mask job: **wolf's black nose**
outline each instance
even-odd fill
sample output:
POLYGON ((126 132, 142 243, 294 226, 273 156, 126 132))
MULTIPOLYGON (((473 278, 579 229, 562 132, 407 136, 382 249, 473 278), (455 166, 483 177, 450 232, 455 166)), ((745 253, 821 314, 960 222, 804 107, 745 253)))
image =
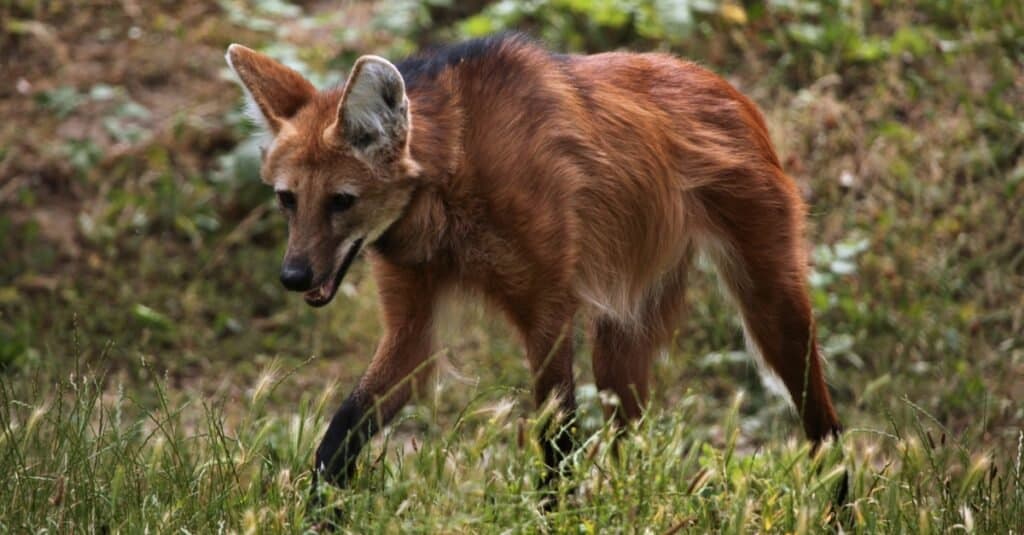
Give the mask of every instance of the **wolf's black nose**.
POLYGON ((280 276, 281 283, 290 291, 308 291, 312 285, 313 273, 308 261, 301 259, 295 260, 288 260, 283 264, 280 276))

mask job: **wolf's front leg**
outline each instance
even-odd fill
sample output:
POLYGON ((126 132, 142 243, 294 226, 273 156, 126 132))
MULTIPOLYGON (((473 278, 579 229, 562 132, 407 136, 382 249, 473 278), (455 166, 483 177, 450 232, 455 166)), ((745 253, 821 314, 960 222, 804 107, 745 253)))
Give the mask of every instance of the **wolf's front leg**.
POLYGON ((534 322, 525 333, 527 345, 527 357, 534 375, 534 399, 539 410, 546 402, 554 400, 558 410, 542 423, 540 437, 546 470, 541 480, 541 486, 550 489, 551 484, 566 471, 563 461, 576 449, 576 442, 574 434, 576 405, 574 393, 572 328, 573 307, 568 311, 547 311, 538 315, 541 319, 534 322))
POLYGON ((429 374, 432 362, 428 362, 432 345, 432 322, 437 287, 431 278, 378 260, 374 266, 379 287, 384 333, 371 364, 356 387, 333 417, 316 453, 315 474, 338 486, 345 486, 355 469, 355 462, 363 446, 378 430, 389 422, 412 395, 413 387, 429 374))

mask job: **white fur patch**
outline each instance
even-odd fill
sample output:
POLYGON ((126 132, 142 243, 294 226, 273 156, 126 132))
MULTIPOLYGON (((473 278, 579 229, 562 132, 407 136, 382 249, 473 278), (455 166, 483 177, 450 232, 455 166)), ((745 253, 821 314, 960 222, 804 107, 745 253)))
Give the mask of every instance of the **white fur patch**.
POLYGON ((749 276, 743 266, 735 247, 726 241, 707 233, 700 233, 694 241, 703 258, 709 261, 719 276, 719 281, 726 290, 729 297, 734 299, 738 307, 737 293, 750 285, 749 276))
POLYGON ((758 370, 762 383, 766 390, 789 401, 791 407, 796 408, 795 403, 781 379, 768 365, 760 348, 753 336, 745 317, 742 321, 746 348, 748 353, 753 359, 758 370))
POLYGON ((269 121, 265 116, 255 101, 248 89, 245 89, 245 99, 244 114, 250 121, 264 131, 270 131, 270 126, 269 121))
MULTIPOLYGON (((382 218, 375 223, 366 235, 366 239, 367 243, 372 243, 382 236, 387 230, 402 214, 402 208, 387 211, 379 210, 378 217, 382 218)), ((408 196, 402 205, 403 207, 409 203, 408 196)))
POLYGON ((345 184, 338 187, 335 191, 335 193, 346 195, 352 195, 358 197, 359 195, 359 189, 353 185, 349 184, 345 184))
POLYGON ((667 256, 660 272, 649 281, 639 281, 635 278, 624 277, 621 271, 611 266, 592 266, 588 269, 581 270, 574 286, 577 295, 588 305, 603 315, 625 326, 642 331, 646 326, 646 316, 652 306, 656 307, 664 298, 667 287, 679 286, 678 277, 685 277, 685 271, 680 271, 681 267, 688 266, 689 245, 685 242, 679 242, 671 256, 667 256))
POLYGON ((245 115, 255 124, 265 130, 269 131, 269 122, 257 104, 251 92, 242 80, 231 58, 232 50, 236 48, 240 48, 240 45, 234 44, 230 44, 225 55, 225 60, 237 79, 244 92, 245 98, 245 115))
POLYGON ((639 318, 639 305, 622 284, 612 287, 602 287, 597 285, 577 284, 576 289, 577 295, 584 301, 602 314, 626 325, 637 325, 639 318))
POLYGON ((342 243, 335 251, 335 260, 334 271, 338 270, 344 261, 349 252, 359 238, 359 236, 351 236, 342 243))
POLYGON ((287 191, 290 191, 290 187, 286 178, 282 176, 283 177, 279 177, 274 181, 273 186, 275 193, 279 193, 287 191))
POLYGON ((382 236, 397 218, 397 216, 393 219, 382 221, 369 231, 366 236, 366 241, 369 243, 373 243, 382 236))
POLYGON ((717 272, 720 285, 735 306, 740 309, 746 348, 758 369, 764 387, 770 392, 788 400, 794 408, 795 404, 780 378, 768 365, 764 358, 763 352, 753 335, 740 305, 739 293, 750 287, 751 281, 734 246, 721 238, 707 233, 702 233, 696 241, 698 248, 705 258, 711 262, 717 272))

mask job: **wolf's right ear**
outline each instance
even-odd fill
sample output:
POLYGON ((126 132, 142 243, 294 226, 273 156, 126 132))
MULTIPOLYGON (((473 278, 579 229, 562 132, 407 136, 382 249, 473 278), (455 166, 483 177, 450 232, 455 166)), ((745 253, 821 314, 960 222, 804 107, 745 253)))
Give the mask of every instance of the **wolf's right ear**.
POLYGON ((377 56, 367 55, 359 58, 355 63, 345 87, 338 111, 338 119, 331 128, 331 133, 365 159, 379 162, 399 157, 406 151, 410 124, 409 101, 402 76, 394 65, 385 59, 377 56))
POLYGON ((226 59, 229 65, 239 78, 247 94, 250 104, 254 104, 258 111, 255 118, 261 119, 271 132, 276 135, 287 121, 315 95, 316 89, 300 74, 265 55, 238 44, 232 44, 227 48, 226 59))

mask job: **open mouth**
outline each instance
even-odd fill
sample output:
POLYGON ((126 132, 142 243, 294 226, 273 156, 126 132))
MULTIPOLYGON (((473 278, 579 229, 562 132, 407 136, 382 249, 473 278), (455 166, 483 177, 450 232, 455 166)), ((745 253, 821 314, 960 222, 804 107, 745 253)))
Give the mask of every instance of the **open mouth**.
POLYGON ((340 265, 335 272, 333 277, 328 277, 318 286, 304 293, 304 298, 308 305, 315 307, 321 307, 331 302, 337 292, 344 277, 357 255, 363 243, 363 239, 361 237, 351 245, 340 265))

